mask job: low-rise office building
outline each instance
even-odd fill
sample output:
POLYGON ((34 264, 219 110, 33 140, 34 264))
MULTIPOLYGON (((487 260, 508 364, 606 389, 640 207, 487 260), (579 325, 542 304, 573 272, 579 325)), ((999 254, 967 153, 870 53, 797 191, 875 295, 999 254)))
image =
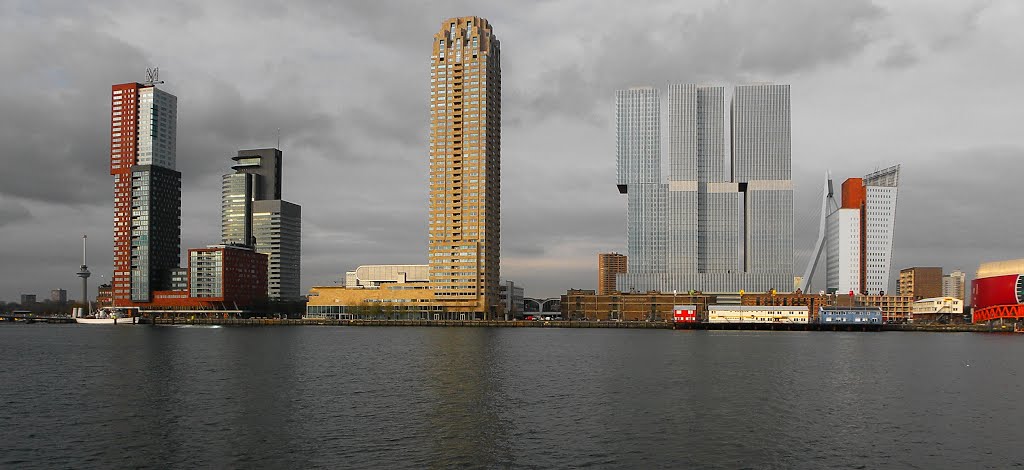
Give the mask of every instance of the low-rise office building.
POLYGON ((859 295, 854 297, 854 305, 859 306, 873 306, 878 307, 882 310, 883 316, 884 323, 907 323, 911 318, 914 297, 909 295, 903 296, 871 295, 859 295))
POLYGON ((324 319, 420 319, 424 320, 467 319, 464 315, 460 318, 451 318, 445 309, 434 301, 434 294, 429 281, 429 265, 361 265, 356 270, 346 272, 344 286, 316 286, 311 289, 307 303, 305 318, 324 319))
POLYGON ((956 322, 962 321, 964 310, 963 300, 952 297, 937 297, 933 298, 922 299, 914 302, 912 306, 912 322, 917 323, 956 322))
POLYGON ((803 306, 808 308, 809 318, 810 323, 816 322, 818 313, 821 307, 835 305, 845 296, 830 294, 806 294, 799 292, 792 293, 760 293, 750 294, 744 293, 741 297, 741 305, 746 306, 803 306))
POLYGON ((911 296, 916 300, 938 297, 942 295, 943 281, 942 283, 943 273, 941 267, 913 267, 900 270, 899 277, 899 295, 904 296, 911 296))
POLYGON ((724 305, 712 305, 707 308, 708 323, 808 323, 809 315, 808 308, 800 306, 746 306, 724 305))
POLYGON ((521 287, 517 286, 511 281, 507 281, 499 286, 499 298, 505 312, 505 318, 508 320, 522 316, 524 305, 524 296, 525 290, 521 287))
POLYGON ((882 310, 878 307, 869 306, 867 307, 843 306, 828 306, 821 307, 819 312, 817 322, 823 324, 881 324, 883 320, 882 310))
POLYGON ((64 289, 51 289, 50 300, 53 302, 61 303, 62 304, 67 303, 67 291, 64 289))
POLYGON ((251 246, 233 245, 212 245, 205 248, 189 249, 189 276, 188 297, 208 303, 220 304, 237 308, 251 306, 267 299, 267 281, 268 255, 256 252, 251 246))
POLYGON ((696 295, 653 292, 641 293, 614 293, 603 295, 598 294, 593 290, 570 290, 561 298, 561 310, 563 318, 569 320, 614 321, 672 321, 675 305, 694 305, 699 319, 706 318, 707 306, 716 301, 716 297, 711 295, 696 295))
POLYGON ((112 287, 110 283, 106 283, 98 286, 97 290, 96 305, 97 308, 108 307, 112 305, 112 287))

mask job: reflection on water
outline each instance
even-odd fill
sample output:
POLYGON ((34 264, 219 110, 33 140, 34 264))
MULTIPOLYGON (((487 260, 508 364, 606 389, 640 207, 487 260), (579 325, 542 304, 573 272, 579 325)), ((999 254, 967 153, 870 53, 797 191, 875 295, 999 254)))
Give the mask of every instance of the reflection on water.
POLYGON ((1024 337, 974 334, 653 331, 565 329, 269 327, 265 328, 85 327, 73 325, 1 325, 0 340, 0 466, 21 468, 154 466, 161 467, 371 467, 386 468, 505 467, 733 468, 740 467, 1005 467, 1024 463, 1013 442, 1022 442, 1024 411, 1006 398, 1022 396, 1024 337))
POLYGON ((427 371, 428 399, 429 442, 432 450, 429 465, 433 467, 462 466, 506 466, 512 462, 508 439, 508 428, 500 412, 507 402, 506 392, 511 384, 502 384, 499 372, 505 365, 495 351, 499 349, 497 329, 482 330, 479 334, 467 335, 456 329, 442 328, 427 331, 427 346, 433 353, 425 356, 423 363, 427 371))

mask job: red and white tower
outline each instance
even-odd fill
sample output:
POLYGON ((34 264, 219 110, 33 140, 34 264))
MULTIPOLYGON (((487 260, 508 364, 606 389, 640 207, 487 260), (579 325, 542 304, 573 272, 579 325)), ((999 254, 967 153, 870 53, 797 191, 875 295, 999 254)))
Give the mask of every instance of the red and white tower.
POLYGON ((114 260, 112 284, 113 306, 129 306, 151 301, 153 290, 169 289, 170 271, 178 266, 180 251, 180 173, 176 171, 176 97, 157 88, 158 80, 156 69, 151 69, 146 83, 125 83, 112 86, 110 173, 114 178, 114 260))

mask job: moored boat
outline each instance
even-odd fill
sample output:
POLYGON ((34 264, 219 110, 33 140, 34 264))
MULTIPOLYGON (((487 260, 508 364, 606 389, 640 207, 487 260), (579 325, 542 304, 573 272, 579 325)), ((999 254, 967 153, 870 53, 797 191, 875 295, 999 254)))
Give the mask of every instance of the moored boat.
POLYGON ((137 323, 137 317, 131 315, 126 310, 120 309, 115 309, 101 308, 91 315, 74 318, 75 322, 80 324, 101 325, 132 325, 137 323))

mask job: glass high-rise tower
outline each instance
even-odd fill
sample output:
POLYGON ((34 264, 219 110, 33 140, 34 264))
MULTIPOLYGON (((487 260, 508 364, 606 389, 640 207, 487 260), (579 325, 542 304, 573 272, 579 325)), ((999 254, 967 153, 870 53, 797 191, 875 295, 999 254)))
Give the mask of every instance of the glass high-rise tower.
POLYGON ((293 300, 300 297, 301 239, 301 206, 281 200, 282 190, 282 151, 274 148, 238 150, 232 169, 236 172, 222 176, 222 243, 252 246, 257 252, 268 255, 267 284, 269 299, 293 300))
POLYGON ((450 314, 484 317, 495 315, 500 308, 499 300, 501 75, 499 42, 486 19, 471 16, 446 19, 433 38, 430 77, 431 81, 429 155, 430 182, 428 260, 431 284, 436 302, 450 314))
POLYGON ((793 281, 793 206, 791 173, 789 85, 764 85, 736 86, 732 97, 730 122, 731 146, 725 147, 725 95, 723 87, 676 84, 668 89, 668 181, 661 179, 661 117, 659 92, 652 88, 635 88, 616 92, 616 147, 619 191, 627 194, 627 244, 630 261, 628 272, 619 275, 618 286, 622 291, 672 290, 716 292, 787 290, 793 281))
POLYGON ((181 176, 176 170, 176 97, 149 84, 125 83, 112 86, 111 111, 110 173, 114 178, 114 260, 112 286, 112 301, 114 306, 128 306, 151 302, 155 290, 171 289, 171 271, 178 267, 180 251, 180 222, 181 176))

